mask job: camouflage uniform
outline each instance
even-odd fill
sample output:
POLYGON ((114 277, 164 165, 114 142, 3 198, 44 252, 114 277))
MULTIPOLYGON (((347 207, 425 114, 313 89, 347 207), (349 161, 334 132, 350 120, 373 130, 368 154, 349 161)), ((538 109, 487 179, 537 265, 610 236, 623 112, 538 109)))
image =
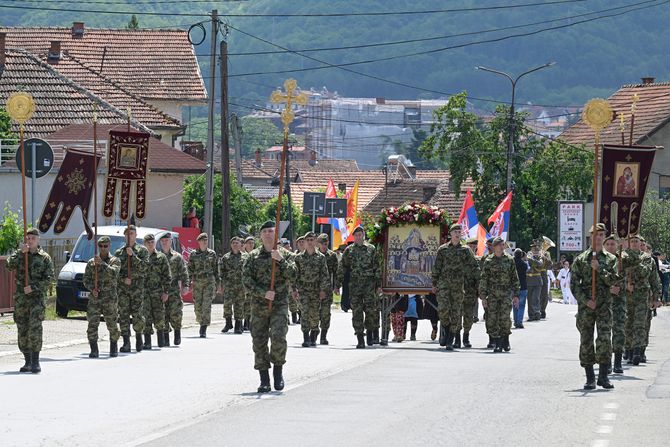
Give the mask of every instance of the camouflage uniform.
POLYGON ((220 283, 218 269, 218 262, 216 253, 210 249, 203 251, 197 249, 190 254, 188 265, 188 273, 191 280, 193 291, 193 296, 196 319, 199 325, 204 326, 209 326, 211 321, 211 308, 215 293, 216 284, 220 283))
POLYGON ((126 251, 126 247, 119 248, 115 253, 115 257, 119 259, 120 267, 117 290, 119 302, 119 321, 121 334, 125 336, 130 336, 130 320, 132 315, 133 329, 136 334, 142 334, 144 330, 145 324, 143 304, 144 286, 144 276, 147 265, 147 261, 149 254, 147 249, 142 245, 136 243, 131 247, 134 255, 128 258, 126 251), (128 276, 128 259, 130 258, 130 271, 131 285, 126 285, 124 281, 128 276))
MULTIPOLYGON (((288 312, 292 314, 298 313, 302 311, 301 307, 301 303, 299 299, 294 299, 290 293, 289 297, 288 312)), ((290 260, 295 261, 296 256, 300 253, 287 251, 287 256, 290 260)), ((293 288, 291 285, 290 289, 293 290, 293 288)))
MULTIPOLYGON (((627 315, 627 299, 624 280, 620 280, 615 283, 615 285, 620 287, 619 295, 611 294, 613 319, 612 326, 612 349, 614 353, 621 353, 624 351, 626 343, 625 327, 627 315)), ((626 255, 623 253, 622 258, 626 255)))
POLYGON ((594 311, 587 306, 587 302, 591 299, 592 257, 592 250, 589 248, 575 258, 571 270, 571 282, 570 287, 578 304, 578 311, 576 317, 576 325, 580 333, 580 350, 579 354, 581 366, 586 368, 591 367, 596 363, 600 365, 609 364, 612 354, 611 336, 612 318, 610 287, 616 284, 619 279, 617 272, 617 257, 601 249, 596 256, 599 266, 596 277, 596 307, 594 311), (597 327, 597 336, 594 350, 594 331, 597 327))
POLYGON ((265 295, 270 288, 272 264, 271 253, 262 246, 251 251, 247 256, 243 265, 243 281, 251 302, 251 331, 254 356, 254 369, 259 370, 268 370, 271 363, 280 366, 285 363, 287 348, 286 335, 288 331, 288 303, 289 285, 295 275, 295 265, 288 255, 288 251, 282 248, 277 248, 285 258, 276 264, 275 279, 275 297, 270 310, 265 295), (268 340, 272 341, 271 346, 268 350, 268 340))
POLYGON ((470 249, 459 244, 455 246, 449 242, 441 245, 438 249, 432 272, 432 284, 437 289, 438 311, 441 324, 453 334, 459 333, 462 327, 464 288, 467 282, 472 282, 477 275, 478 267, 476 260, 470 249))
POLYGON ((231 251, 222 256, 218 265, 221 284, 224 288, 224 318, 228 319, 234 317, 235 320, 243 320, 245 317, 245 292, 242 277, 242 267, 247 255, 241 251, 235 254, 231 251))
POLYGON ((53 263, 48 253, 39 247, 35 253, 28 252, 28 262, 29 284, 33 291, 28 295, 24 294, 25 274, 24 254, 19 250, 15 251, 7 260, 7 269, 16 271, 16 290, 14 296, 14 309, 13 318, 17 326, 18 338, 18 347, 23 354, 38 353, 42 348, 42 325, 45 315, 46 298, 52 281, 54 277, 54 268, 53 263))
POLYGON ((97 281, 98 296, 94 297, 91 293, 89 297, 87 308, 87 318, 88 322, 87 337, 90 342, 98 342, 98 329, 100 322, 100 316, 103 315, 107 327, 110 335, 110 342, 117 342, 120 335, 119 327, 117 323, 118 315, 118 301, 117 292, 118 274, 120 270, 120 263, 119 259, 110 255, 106 258, 102 258, 102 263, 96 267, 93 259, 89 260, 86 266, 83 278, 83 285, 91 291, 95 289, 95 270, 97 270, 97 281))
POLYGON ((480 284, 482 296, 486 300, 488 313, 486 323, 488 334, 494 338, 505 337, 511 335, 511 325, 512 297, 518 297, 520 285, 514 260, 511 256, 504 253, 500 256, 492 255, 487 257, 484 263, 480 284))
POLYGON ((462 325, 464 333, 469 333, 474 323, 475 316, 477 315, 478 309, 478 294, 480 286, 480 277, 483 264, 480 257, 476 256, 475 255, 476 267, 471 273, 470 277, 466 279, 464 289, 464 296, 462 314, 462 325))
POLYGON ((152 324, 156 329, 156 331, 165 331, 165 322, 166 318, 164 305, 160 295, 169 293, 170 285, 172 278, 168 258, 161 252, 157 250, 149 255, 145 279, 145 326, 144 333, 148 335, 153 334, 152 324))
POLYGON ((639 250, 626 249, 622 262, 626 275, 626 285, 632 285, 634 289, 631 293, 626 288, 622 293, 626 292, 627 310, 627 318, 625 327, 626 349, 644 348, 647 344, 647 321, 650 305, 651 294, 660 291, 660 280, 654 269, 654 259, 639 250))
POLYGON ((188 272, 182 256, 174 250, 170 250, 169 253, 163 253, 168 259, 172 279, 168 291, 168 299, 165 303, 165 322, 164 330, 169 332, 170 326, 176 330, 181 330, 183 314, 183 303, 181 298, 180 281, 182 288, 188 288, 190 284, 188 272))
POLYGON ((381 284, 380 261, 375 247, 366 242, 360 245, 354 243, 345 249, 343 254, 340 267, 337 273, 337 284, 339 289, 346 273, 350 273, 349 288, 349 293, 352 311, 352 322, 356 336, 362 335, 364 330, 375 331, 379 328, 380 301, 376 290, 381 284))
POLYGON ((302 312, 301 321, 301 326, 303 333, 309 331, 318 331, 320 318, 320 292, 332 293, 332 287, 328 273, 326 257, 318 250, 311 254, 304 250, 295 257, 296 274, 295 289, 299 294, 302 312))
POLYGON ((330 326, 331 316, 331 309, 333 302, 333 291, 335 288, 335 282, 337 277, 338 261, 336 253, 329 249, 324 254, 326 257, 326 263, 328 268, 329 288, 326 292, 326 298, 320 301, 320 308, 319 313, 321 330, 328 330, 330 326))

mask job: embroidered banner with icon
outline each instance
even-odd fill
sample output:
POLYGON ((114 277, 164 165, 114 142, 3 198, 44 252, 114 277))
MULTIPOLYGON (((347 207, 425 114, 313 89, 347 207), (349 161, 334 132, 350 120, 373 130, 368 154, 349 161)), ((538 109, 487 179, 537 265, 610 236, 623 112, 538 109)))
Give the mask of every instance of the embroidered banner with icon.
MULTIPOLYGON (((94 166, 94 157, 93 153, 68 149, 66 153, 42 212, 38 226, 41 232, 47 232, 54 224, 54 234, 60 234, 65 230, 76 207, 80 208, 82 214, 84 226, 89 239, 94 236, 88 221, 89 206, 92 196, 92 187, 95 180, 93 172, 94 166)), ((98 155, 98 165, 102 158, 98 155)))
POLYGON ((634 146, 604 145, 602 157, 602 174, 600 178, 601 193, 600 212, 600 221, 605 224, 609 233, 615 233, 620 237, 626 237, 638 233, 643 202, 657 147, 649 146, 634 146))
POLYGON ((131 214, 130 203, 132 184, 135 183, 135 207, 134 214, 136 218, 141 219, 145 218, 146 204, 146 176, 148 160, 150 134, 139 132, 110 131, 108 158, 108 170, 105 191, 105 197, 103 211, 104 216, 112 217, 114 213, 117 190, 117 181, 121 182, 119 195, 121 203, 120 210, 120 216, 121 220, 127 220, 131 214))

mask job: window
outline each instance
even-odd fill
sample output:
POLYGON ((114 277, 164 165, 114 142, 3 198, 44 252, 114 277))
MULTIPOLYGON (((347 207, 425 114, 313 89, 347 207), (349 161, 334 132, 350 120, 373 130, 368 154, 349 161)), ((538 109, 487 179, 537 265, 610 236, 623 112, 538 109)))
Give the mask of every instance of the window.
POLYGON ((670 194, 670 176, 663 175, 659 175, 659 196, 660 198, 664 198, 670 194))

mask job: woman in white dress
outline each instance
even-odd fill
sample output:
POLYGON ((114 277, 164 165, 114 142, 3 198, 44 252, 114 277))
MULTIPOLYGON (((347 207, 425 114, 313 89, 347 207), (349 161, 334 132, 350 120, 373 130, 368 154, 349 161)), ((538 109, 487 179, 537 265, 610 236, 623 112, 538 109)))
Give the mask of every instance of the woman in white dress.
POLYGON ((560 285, 563 297, 563 304, 576 304, 576 301, 570 289, 570 279, 571 275, 570 268, 570 261, 564 261, 563 267, 559 272, 558 276, 558 280, 560 285))

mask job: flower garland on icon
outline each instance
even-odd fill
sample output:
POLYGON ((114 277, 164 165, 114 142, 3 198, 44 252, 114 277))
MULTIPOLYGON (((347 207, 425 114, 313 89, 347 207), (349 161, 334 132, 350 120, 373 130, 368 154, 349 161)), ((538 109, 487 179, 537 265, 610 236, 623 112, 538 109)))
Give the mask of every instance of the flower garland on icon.
POLYGON ((431 206, 419 203, 414 202, 398 207, 384 208, 377 218, 375 223, 369 230, 367 235, 369 240, 375 245, 380 246, 384 243, 386 233, 389 227, 409 224, 413 224, 421 226, 426 225, 440 225, 440 238, 445 241, 448 237, 448 229, 451 222, 447 212, 435 206, 431 206))

